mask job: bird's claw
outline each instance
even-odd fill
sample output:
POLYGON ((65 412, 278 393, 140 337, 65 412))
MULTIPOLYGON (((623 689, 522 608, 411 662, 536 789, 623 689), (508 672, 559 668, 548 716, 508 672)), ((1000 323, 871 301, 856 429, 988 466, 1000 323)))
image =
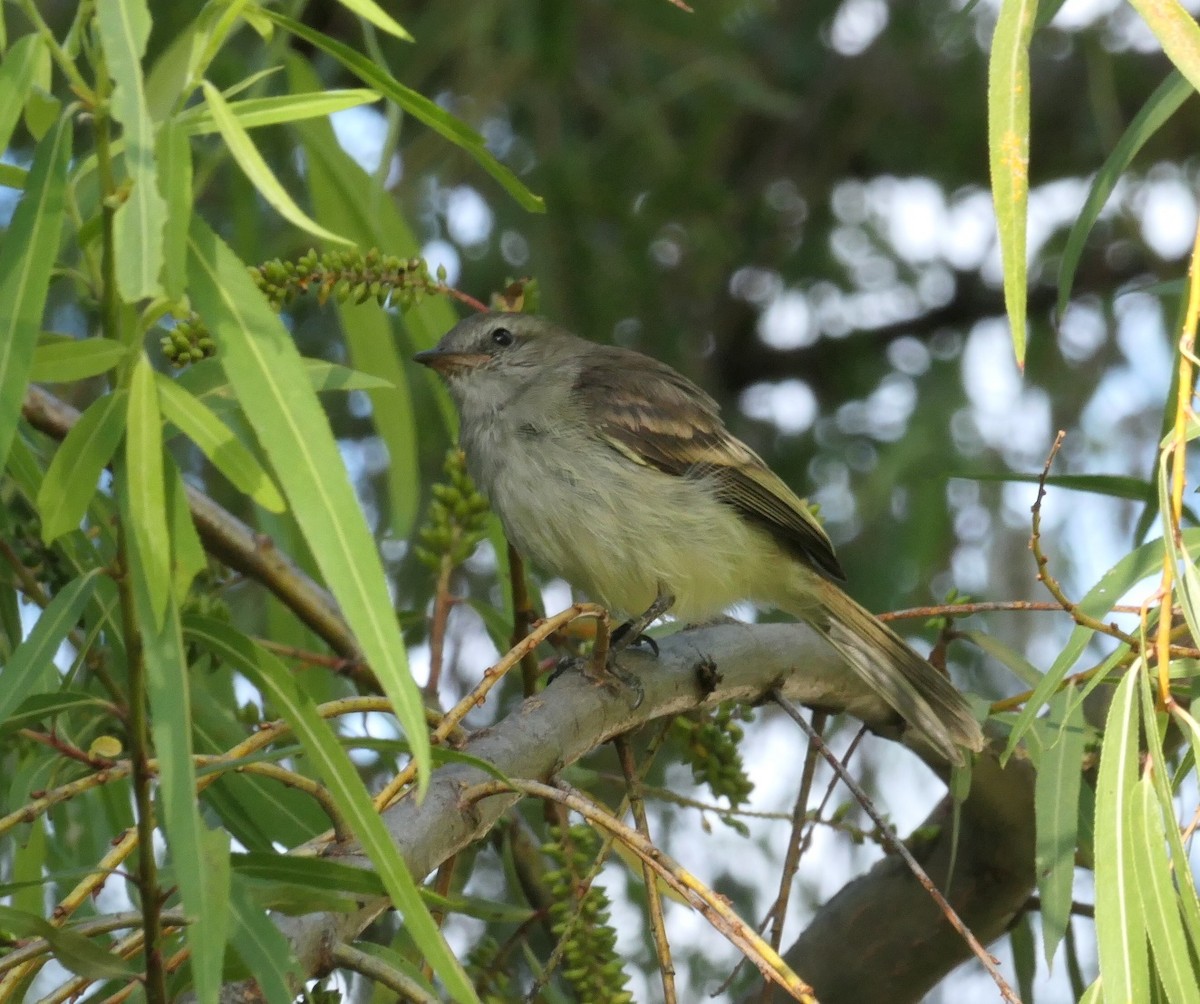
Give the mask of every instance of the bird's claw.
POLYGON ((643 633, 634 634, 635 621, 627 621, 613 630, 610 642, 610 651, 617 652, 630 648, 644 645, 650 649, 656 659, 660 653, 657 641, 651 636, 643 633))
POLYGON ((598 669, 595 660, 589 657, 572 656, 561 659, 548 679, 548 685, 566 672, 577 669, 584 678, 615 693, 619 693, 624 690, 633 692, 632 710, 640 706, 644 699, 644 689, 639 677, 619 665, 614 653, 610 651, 608 661, 598 669))

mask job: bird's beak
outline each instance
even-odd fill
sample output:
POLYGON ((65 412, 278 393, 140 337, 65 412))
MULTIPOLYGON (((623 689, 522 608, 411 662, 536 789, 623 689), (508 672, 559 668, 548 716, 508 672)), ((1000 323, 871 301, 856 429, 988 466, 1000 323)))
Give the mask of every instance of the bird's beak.
POLYGON ((491 356, 481 353, 467 353, 451 351, 434 348, 414 354, 414 360, 421 364, 429 367, 443 375, 450 375, 474 370, 489 360, 491 356))

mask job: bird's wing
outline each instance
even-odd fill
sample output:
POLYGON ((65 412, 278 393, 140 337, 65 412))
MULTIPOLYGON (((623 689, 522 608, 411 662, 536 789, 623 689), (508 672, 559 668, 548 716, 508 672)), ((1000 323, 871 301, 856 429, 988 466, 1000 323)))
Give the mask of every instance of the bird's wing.
POLYGON ((604 355, 594 358, 580 371, 573 389, 583 404, 591 425, 598 437, 632 461, 676 476, 705 478, 715 485, 718 498, 767 530, 790 551, 832 579, 845 579, 828 536, 806 505, 750 448, 729 433, 720 418, 717 402, 676 371, 652 358, 627 350, 611 347, 604 355))

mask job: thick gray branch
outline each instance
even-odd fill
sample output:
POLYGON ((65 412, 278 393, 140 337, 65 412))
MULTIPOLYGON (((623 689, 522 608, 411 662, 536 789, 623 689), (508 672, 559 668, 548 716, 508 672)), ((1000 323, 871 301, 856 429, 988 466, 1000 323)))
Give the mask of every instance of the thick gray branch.
MULTIPOLYGON (((509 777, 545 780, 610 738, 658 718, 731 699, 756 703, 774 686, 800 704, 853 714, 882 736, 906 740, 935 770, 944 774, 946 767, 897 721, 892 711, 864 688, 833 651, 806 626, 791 624, 748 625, 733 623, 684 631, 663 641, 659 658, 629 652, 622 661, 641 676, 645 692, 641 706, 631 710, 629 694, 601 688, 572 673, 563 677, 494 726, 474 735, 465 752, 484 759, 509 777), (709 662, 720 676, 715 690, 705 696, 696 671, 709 662)), ((517 797, 494 797, 473 806, 462 803, 461 793, 471 786, 489 779, 486 773, 465 765, 449 765, 434 772, 426 799, 419 805, 409 798, 386 812, 385 821, 413 874, 426 876, 445 859, 485 835, 517 797)), ((389 904, 377 901, 356 915, 318 914, 279 919, 305 972, 318 975, 332 967, 330 947, 357 936, 389 904)), ((366 864, 357 848, 347 848, 339 856, 352 863, 366 864)), ((797 737, 797 762, 802 754, 802 740, 797 737)))

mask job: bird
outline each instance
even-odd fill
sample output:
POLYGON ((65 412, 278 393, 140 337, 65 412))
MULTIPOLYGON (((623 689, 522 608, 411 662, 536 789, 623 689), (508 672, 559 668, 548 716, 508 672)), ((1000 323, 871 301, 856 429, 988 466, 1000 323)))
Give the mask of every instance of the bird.
POLYGON ((810 625, 835 649, 853 672, 952 765, 965 763, 963 751, 981 751, 984 735, 964 696, 939 671, 841 588, 845 576, 829 537, 806 503, 749 447, 727 430, 715 399, 669 365, 635 350, 582 339, 539 315, 503 311, 479 313, 458 323, 431 349, 414 356, 441 376, 460 415, 460 443, 470 475, 488 498, 511 543, 528 560, 619 615, 631 617, 634 637, 667 609, 682 622, 703 622, 742 600, 777 608, 810 625))

